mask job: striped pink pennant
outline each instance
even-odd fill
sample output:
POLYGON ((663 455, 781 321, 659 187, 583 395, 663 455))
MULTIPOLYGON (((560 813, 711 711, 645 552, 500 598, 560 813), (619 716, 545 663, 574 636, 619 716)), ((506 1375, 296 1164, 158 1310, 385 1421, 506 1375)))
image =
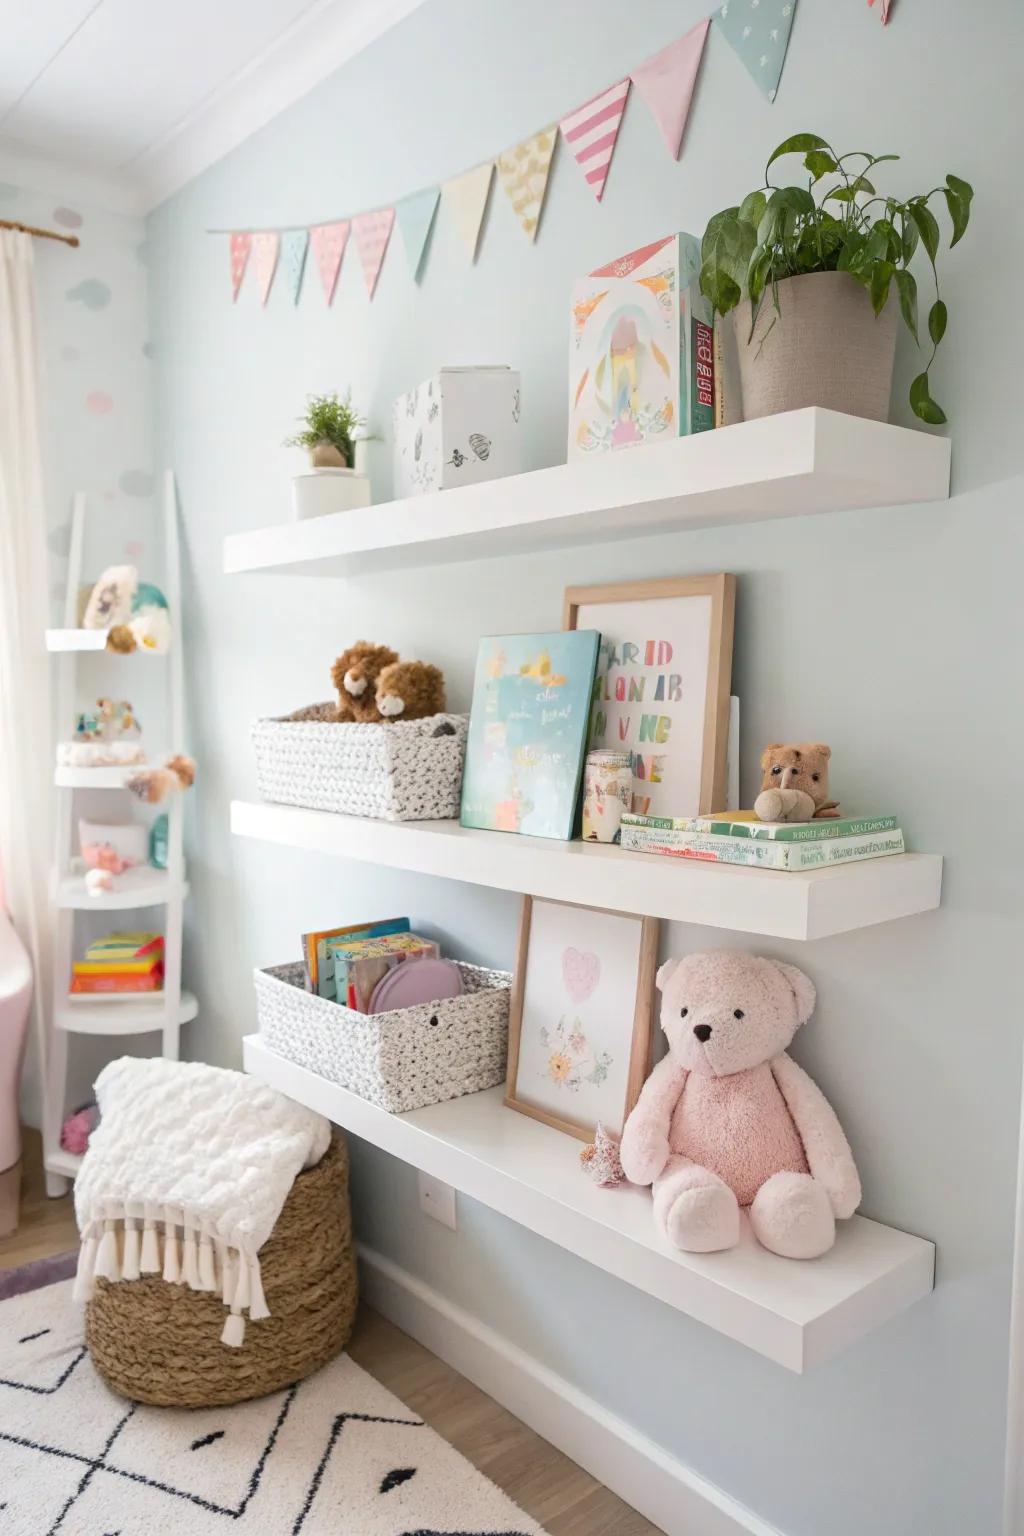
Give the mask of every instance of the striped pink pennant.
POLYGON ((631 82, 628 77, 604 91, 561 121, 561 130, 597 199, 601 201, 631 82))
POLYGON ((275 275, 279 255, 280 237, 276 231, 261 231, 252 236, 252 257, 261 304, 266 305, 275 275))
POLYGON ((332 303, 343 257, 350 231, 350 222, 346 220, 325 225, 310 227, 310 239, 328 306, 332 303))
POLYGON ((252 235, 246 232, 230 234, 230 266, 233 302, 237 300, 247 267, 252 245, 252 235))
POLYGON ((352 219, 352 226, 361 260, 368 296, 373 297, 395 218, 395 208, 387 208, 357 215, 352 219))

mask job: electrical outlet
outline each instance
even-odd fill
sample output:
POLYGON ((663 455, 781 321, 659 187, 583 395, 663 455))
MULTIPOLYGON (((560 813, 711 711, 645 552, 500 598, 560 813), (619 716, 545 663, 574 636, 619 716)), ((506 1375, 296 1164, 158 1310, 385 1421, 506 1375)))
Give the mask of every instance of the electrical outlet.
POLYGON ((457 1229, 456 1208, 456 1192, 453 1187, 420 1171, 418 1175, 419 1201, 421 1210, 431 1217, 452 1230, 457 1229))

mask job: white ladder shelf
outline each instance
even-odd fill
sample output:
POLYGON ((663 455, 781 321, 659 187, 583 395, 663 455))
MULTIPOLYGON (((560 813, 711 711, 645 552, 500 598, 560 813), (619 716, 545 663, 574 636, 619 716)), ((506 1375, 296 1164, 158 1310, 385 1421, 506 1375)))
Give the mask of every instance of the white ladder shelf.
MULTIPOLYGON (((56 815, 53 878, 55 914, 51 1016, 48 1029, 43 1110, 43 1136, 47 1194, 54 1197, 65 1193, 81 1159, 61 1148, 60 1135, 66 1110, 69 1035, 102 1035, 115 1039, 159 1032, 163 1057, 178 1059, 180 1026, 197 1015, 197 999, 181 988, 183 909, 188 890, 183 857, 183 800, 176 794, 169 801, 167 871, 140 867, 121 876, 114 890, 94 898, 85 894, 83 882, 72 861, 75 789, 123 789, 126 769, 56 769, 55 774, 56 815), (76 910, 119 913, 152 907, 164 907, 165 972, 162 992, 138 995, 90 996, 73 1001, 69 995, 76 910)), ((77 656, 99 648, 92 632, 77 628, 79 590, 82 580, 86 503, 83 492, 74 499, 63 628, 46 632, 46 647, 57 656, 56 702, 60 732, 68 732, 76 707, 77 656)), ((162 512, 165 559, 164 590, 174 625, 170 649, 161 661, 167 665, 167 746, 176 753, 184 750, 184 682, 180 568, 175 481, 169 470, 163 476, 162 512)))

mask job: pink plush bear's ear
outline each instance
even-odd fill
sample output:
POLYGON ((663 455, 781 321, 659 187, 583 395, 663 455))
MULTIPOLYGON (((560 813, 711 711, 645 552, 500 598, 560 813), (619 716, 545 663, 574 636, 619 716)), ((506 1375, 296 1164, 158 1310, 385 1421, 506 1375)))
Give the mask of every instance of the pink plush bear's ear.
POLYGON ((665 961, 658 970, 656 976, 656 985, 659 991, 664 991, 664 990, 671 976, 675 971, 681 962, 678 958, 673 957, 665 961))
POLYGON ((790 964, 778 961, 773 961, 777 968, 783 975, 794 993, 797 1009, 798 1024, 802 1025, 809 1019, 814 1009, 816 998, 816 989, 809 977, 798 968, 790 964))

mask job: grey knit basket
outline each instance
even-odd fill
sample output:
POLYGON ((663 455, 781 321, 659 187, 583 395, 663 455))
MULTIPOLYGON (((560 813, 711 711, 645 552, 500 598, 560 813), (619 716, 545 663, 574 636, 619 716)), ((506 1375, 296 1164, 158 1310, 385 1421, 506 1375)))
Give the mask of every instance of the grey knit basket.
POLYGON ((255 971, 259 1032, 267 1045, 279 1054, 389 1111, 403 1112, 495 1086, 505 1077, 511 975, 459 962, 465 989, 461 996, 374 1015, 362 1014, 305 990, 305 970, 300 962, 255 971))
POLYGON ((418 721, 377 724, 338 723, 314 717, 330 706, 314 706, 300 713, 308 718, 258 719, 252 726, 259 792, 265 800, 352 815, 393 821, 453 818, 458 816, 468 717, 443 713, 418 721))

